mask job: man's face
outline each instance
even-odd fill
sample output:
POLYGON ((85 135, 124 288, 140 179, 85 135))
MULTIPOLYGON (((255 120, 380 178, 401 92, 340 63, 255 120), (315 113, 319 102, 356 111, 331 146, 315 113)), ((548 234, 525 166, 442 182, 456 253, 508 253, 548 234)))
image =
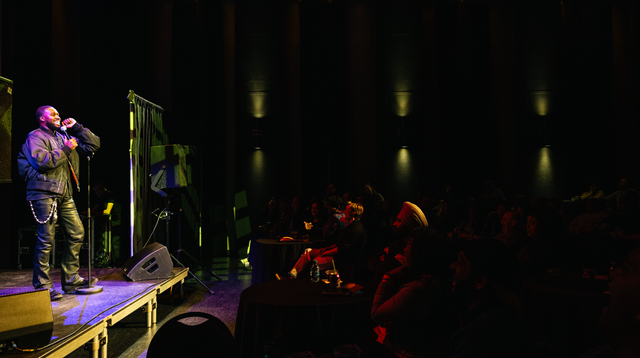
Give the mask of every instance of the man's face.
POLYGON ((311 207, 311 212, 312 216, 317 216, 319 211, 319 209, 318 211, 319 205, 317 203, 313 203, 311 207))
POLYGON ((624 178, 620 180, 619 185, 619 189, 624 191, 625 190, 628 188, 628 182, 626 178, 624 178))
POLYGON ((624 339, 628 336, 636 335, 640 328, 640 248, 637 248, 629 254, 624 262, 614 269, 612 273, 611 292, 608 306, 605 311, 603 317, 603 331, 609 340, 624 339))
POLYGON ((401 238, 405 237, 408 233, 408 229, 407 225, 402 218, 400 214, 399 213, 392 225, 395 237, 397 238, 401 238))
POLYGON ((45 109, 43 114, 40 118, 41 124, 45 126, 52 131, 58 131, 61 126, 61 119, 58 113, 54 107, 50 107, 45 109))
POLYGON ((502 231, 505 232, 511 227, 513 212, 505 212, 502 217, 501 222, 502 227, 502 231))

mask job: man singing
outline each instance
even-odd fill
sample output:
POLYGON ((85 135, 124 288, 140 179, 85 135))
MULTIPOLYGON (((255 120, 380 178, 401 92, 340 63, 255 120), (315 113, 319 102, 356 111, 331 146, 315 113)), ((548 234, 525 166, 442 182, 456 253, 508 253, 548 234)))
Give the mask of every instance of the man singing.
POLYGON ((49 274, 49 265, 51 249, 55 238, 55 225, 59 221, 65 232, 66 246, 62 256, 62 288, 65 293, 73 293, 77 287, 89 287, 97 282, 96 278, 85 279, 79 276, 79 256, 84 236, 84 229, 73 199, 73 187, 79 188, 79 156, 76 148, 85 153, 96 152, 100 146, 100 138, 71 118, 62 121, 56 109, 50 106, 41 106, 36 112, 39 128, 29 133, 18 155, 19 172, 26 182, 26 197, 37 224, 37 236, 33 261, 34 271, 32 284, 36 289, 48 287, 52 301, 62 298, 62 294, 55 290, 49 274))

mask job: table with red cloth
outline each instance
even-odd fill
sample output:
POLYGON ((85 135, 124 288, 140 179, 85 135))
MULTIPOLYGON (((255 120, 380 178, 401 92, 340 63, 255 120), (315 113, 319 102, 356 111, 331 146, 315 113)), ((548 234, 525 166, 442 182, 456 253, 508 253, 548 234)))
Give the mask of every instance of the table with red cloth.
POLYGON ((604 342, 598 323, 603 308, 607 305, 609 297, 608 290, 608 281, 606 276, 595 276, 598 278, 583 278, 583 272, 564 272, 559 274, 549 273, 542 273, 533 275, 524 281, 522 289, 522 319, 527 333, 537 342, 544 342, 550 344, 563 357, 580 357, 588 349, 604 342))
POLYGON ((301 350, 326 349, 326 347, 333 347, 337 339, 355 331, 368 324, 373 293, 361 293, 347 296, 323 294, 330 286, 322 281, 314 283, 306 279, 287 279, 263 282, 246 288, 241 295, 236 319, 235 338, 240 357, 256 357, 263 356, 264 344, 275 336, 283 336, 290 350, 301 350))

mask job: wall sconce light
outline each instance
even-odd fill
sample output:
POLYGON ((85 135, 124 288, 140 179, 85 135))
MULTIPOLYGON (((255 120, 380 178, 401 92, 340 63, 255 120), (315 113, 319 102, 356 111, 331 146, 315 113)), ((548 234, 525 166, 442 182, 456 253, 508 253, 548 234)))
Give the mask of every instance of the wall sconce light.
POLYGON ((413 105, 413 92, 404 91, 402 92, 391 92, 391 110, 394 115, 401 117, 405 117, 411 114, 413 105))
POLYGON ((399 117, 400 121, 398 129, 398 136, 401 147, 406 148, 407 145, 406 140, 405 117, 409 116, 412 113, 414 105, 413 104, 413 93, 408 91, 401 91, 397 92, 391 92, 390 97, 390 109, 393 116, 399 117))
POLYGON ((254 127, 252 130, 252 136, 254 144, 254 149, 260 149, 262 144, 263 132, 260 128, 260 120, 270 115, 272 111, 271 98, 271 92, 248 92, 246 107, 249 116, 255 119, 254 127))
POLYGON ((530 91, 530 102, 532 110, 537 116, 541 117, 541 128, 540 130, 544 147, 551 147, 549 115, 552 111, 554 106, 553 105, 555 98, 553 91, 545 90, 538 90, 536 91, 530 91))
POLYGON ((271 92, 249 92, 247 100, 247 109, 251 117, 256 118, 263 118, 267 116, 271 113, 271 92))

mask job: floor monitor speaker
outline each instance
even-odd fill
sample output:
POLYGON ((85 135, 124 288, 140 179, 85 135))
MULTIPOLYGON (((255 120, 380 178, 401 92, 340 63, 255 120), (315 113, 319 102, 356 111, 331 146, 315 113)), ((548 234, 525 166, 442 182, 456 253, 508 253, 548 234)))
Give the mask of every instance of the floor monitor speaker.
POLYGON ((123 269, 125 276, 131 280, 136 281, 169 278, 172 272, 173 264, 170 256, 166 247, 158 243, 151 243, 138 252, 124 263, 123 269))
POLYGON ((14 342, 18 348, 36 348, 44 346, 50 342, 53 329, 53 318, 50 295, 48 289, 42 289, 40 290, 8 294, 0 296, 0 336, 0 343, 9 343, 14 342))

